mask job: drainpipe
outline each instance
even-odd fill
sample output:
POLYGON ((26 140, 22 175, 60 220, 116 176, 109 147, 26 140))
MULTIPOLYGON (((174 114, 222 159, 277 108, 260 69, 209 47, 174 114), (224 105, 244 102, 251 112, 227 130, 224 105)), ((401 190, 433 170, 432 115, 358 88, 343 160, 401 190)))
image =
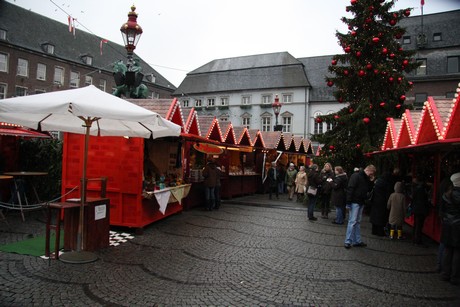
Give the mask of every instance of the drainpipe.
POLYGON ((308 87, 306 87, 305 94, 305 104, 304 125, 304 130, 303 137, 305 140, 308 134, 309 136, 309 126, 308 121, 309 123, 309 116, 308 118, 309 112, 309 96, 310 88, 308 87))

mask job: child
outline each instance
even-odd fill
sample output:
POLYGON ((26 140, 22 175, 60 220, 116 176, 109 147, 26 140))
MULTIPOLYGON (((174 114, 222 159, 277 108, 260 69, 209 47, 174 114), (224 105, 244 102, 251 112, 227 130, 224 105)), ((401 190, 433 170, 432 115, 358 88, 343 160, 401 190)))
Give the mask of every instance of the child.
POLYGON ((402 232, 402 226, 404 221, 406 209, 406 205, 405 196, 403 192, 403 186, 402 182, 396 182, 394 189, 395 192, 391 194, 387 202, 387 207, 390 211, 389 216, 389 224, 391 225, 390 232, 390 239, 394 239, 395 233, 397 230, 397 239, 403 239, 402 232))

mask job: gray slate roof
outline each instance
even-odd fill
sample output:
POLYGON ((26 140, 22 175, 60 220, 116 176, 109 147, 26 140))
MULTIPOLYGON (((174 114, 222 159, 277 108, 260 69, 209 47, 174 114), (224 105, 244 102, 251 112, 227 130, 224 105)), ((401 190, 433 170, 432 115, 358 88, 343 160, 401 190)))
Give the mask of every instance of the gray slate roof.
POLYGON ((332 76, 328 71, 328 67, 331 63, 333 55, 328 55, 326 56, 322 56, 301 58, 297 59, 304 64, 305 68, 305 73, 312 87, 310 90, 310 102, 327 101, 335 101, 335 98, 333 96, 333 91, 335 87, 328 87, 326 84, 325 78, 327 75, 332 76))
POLYGON ((244 90, 255 90, 275 88, 310 87, 310 84, 303 70, 302 62, 300 62, 287 52, 276 53, 238 57, 216 60, 212 61, 189 73, 174 93, 174 95, 188 94, 213 93, 244 90))
MULTIPOLYGON (((83 64, 81 57, 86 54, 94 58, 92 67, 108 71, 112 71, 112 64, 120 60, 126 63, 126 50, 123 46, 110 41, 106 44, 103 44, 103 55, 100 54, 100 42, 102 38, 84 31, 77 29, 75 37, 69 31, 67 25, 12 4, 6 1, 0 0, 0 28, 7 31, 7 43, 40 53, 45 53, 41 46, 45 43, 49 43, 55 46, 55 56, 64 60, 83 64)), ((155 84, 168 88, 175 89, 174 85, 162 76, 144 61, 140 58, 140 64, 142 68, 142 72, 145 76, 153 73, 156 78, 155 84)), ((120 20, 120 25, 125 21, 120 20)), ((66 16, 62 16, 64 21, 66 16)))

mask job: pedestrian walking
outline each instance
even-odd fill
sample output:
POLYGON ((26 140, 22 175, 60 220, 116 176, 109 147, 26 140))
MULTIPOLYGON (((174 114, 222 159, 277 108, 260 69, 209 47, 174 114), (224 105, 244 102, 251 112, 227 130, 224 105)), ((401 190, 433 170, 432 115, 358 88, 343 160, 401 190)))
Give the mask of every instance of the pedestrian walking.
POLYGON ((368 245, 361 240, 361 231, 360 227, 365 201, 368 197, 368 193, 372 190, 373 184, 375 177, 376 169, 374 165, 369 165, 363 170, 352 174, 348 182, 346 202, 350 209, 345 241, 345 248, 348 249, 352 247, 364 247, 368 245))
POLYGON ((320 193, 321 185, 321 177, 318 171, 318 165, 314 164, 312 164, 310 168, 310 170, 308 174, 308 186, 307 190, 308 202, 308 219, 311 221, 316 221, 317 219, 314 215, 314 211, 319 193, 320 193))
POLYGON ((279 171, 278 173, 276 162, 272 162, 271 165, 270 169, 268 170, 267 177, 269 192, 269 198, 271 201, 273 192, 275 192, 276 198, 277 199, 279 199, 278 187, 279 177, 279 171))
POLYGON ((204 178, 206 208, 209 212, 214 208, 215 204, 215 188, 217 180, 218 173, 217 167, 212 157, 208 157, 206 166, 204 168, 202 174, 204 178))
POLYGON ((281 164, 279 164, 277 168, 278 172, 278 192, 279 194, 283 194, 285 191, 285 177, 286 171, 283 165, 281 164))
POLYGON ((297 197, 297 201, 303 201, 306 194, 306 192, 308 181, 307 174, 305 171, 305 166, 301 165, 303 166, 300 166, 299 171, 296 176, 295 183, 296 187, 295 190, 297 197))
POLYGON ((321 218, 326 219, 328 218, 329 210, 332 188, 332 183, 334 176, 334 171, 331 164, 330 163, 326 163, 321 171, 321 181, 322 179, 321 188, 321 193, 320 197, 321 205, 321 218))

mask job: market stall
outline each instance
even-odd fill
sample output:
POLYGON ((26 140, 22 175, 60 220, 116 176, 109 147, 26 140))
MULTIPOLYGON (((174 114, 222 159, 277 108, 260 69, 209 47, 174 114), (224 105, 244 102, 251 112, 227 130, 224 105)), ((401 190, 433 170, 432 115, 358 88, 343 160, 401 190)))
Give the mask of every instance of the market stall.
MULTIPOLYGON (((447 178, 453 173, 460 171, 460 154, 459 150, 460 140, 460 119, 459 98, 453 99, 434 99, 429 96, 421 112, 406 110, 400 119, 389 119, 380 151, 372 155, 384 155, 386 159, 382 159, 382 170, 391 166, 385 164, 395 160, 409 186, 413 176, 419 174, 428 179, 431 189, 431 199, 432 207, 429 215, 425 221, 423 232, 433 239, 439 241, 441 228, 440 219, 438 213, 438 209, 443 191, 440 190, 441 182, 447 178)), ((413 216, 405 220, 408 224, 413 225, 413 216)))

